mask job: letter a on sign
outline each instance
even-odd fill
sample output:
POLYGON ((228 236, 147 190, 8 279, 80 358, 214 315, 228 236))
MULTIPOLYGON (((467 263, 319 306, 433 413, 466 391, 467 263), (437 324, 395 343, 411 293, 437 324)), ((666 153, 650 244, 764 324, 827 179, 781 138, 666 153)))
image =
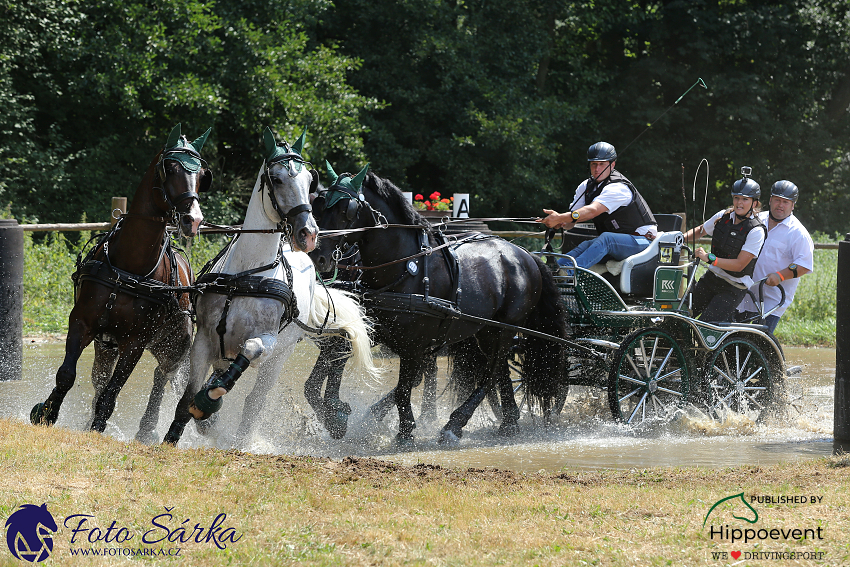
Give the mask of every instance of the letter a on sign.
POLYGON ((452 216, 456 218, 469 218, 469 194, 464 194, 454 193, 453 212, 452 216))

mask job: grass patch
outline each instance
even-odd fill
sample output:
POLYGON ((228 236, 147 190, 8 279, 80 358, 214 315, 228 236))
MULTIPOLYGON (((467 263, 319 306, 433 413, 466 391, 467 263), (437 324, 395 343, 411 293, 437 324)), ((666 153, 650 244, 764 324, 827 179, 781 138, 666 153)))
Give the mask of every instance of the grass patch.
MULTIPOLYGON (((133 535, 130 545, 87 541, 83 547, 137 547, 156 515, 171 513, 158 521, 172 528, 209 525, 219 514, 227 514, 222 526, 242 537, 222 550, 207 542, 189 541, 142 546, 182 549, 179 564, 209 565, 282 564, 317 565, 611 565, 700 565, 709 562, 713 551, 824 551, 824 564, 847 564, 850 554, 846 541, 850 518, 846 513, 846 487, 850 481, 850 470, 843 456, 769 466, 745 466, 721 469, 659 468, 636 470, 564 470, 556 474, 522 474, 492 469, 453 469, 424 464, 408 467, 372 459, 347 458, 340 461, 302 457, 271 456, 205 449, 186 450, 121 442, 105 436, 0 420, 0 454, 4 456, 5 474, 0 477, 1 522, 22 504, 45 504, 59 522, 71 514, 92 514, 91 524, 104 530, 113 522, 133 535), (823 540, 771 541, 754 547, 711 538, 703 522, 712 504, 741 490, 747 495, 822 496, 821 503, 801 505, 754 505, 759 511, 759 528, 823 527, 823 540)), ((80 558, 69 555, 71 531, 63 527, 56 535, 51 565, 80 565, 80 558)), ((716 521, 743 528, 730 511, 718 510, 716 521)), ((119 558, 86 559, 85 565, 114 565, 119 558)), ((150 564, 175 564, 174 558, 148 558, 150 564)))

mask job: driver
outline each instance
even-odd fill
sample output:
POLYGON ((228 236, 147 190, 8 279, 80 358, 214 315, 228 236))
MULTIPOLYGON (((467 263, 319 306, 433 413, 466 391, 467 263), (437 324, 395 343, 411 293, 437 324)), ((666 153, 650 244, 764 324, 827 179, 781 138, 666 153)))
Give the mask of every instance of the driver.
MULTIPOLYGON (((767 236, 761 253, 756 263, 753 278, 757 283, 766 278, 766 285, 763 289, 765 308, 769 309, 779 304, 782 295, 776 286, 781 286, 785 291, 785 302, 770 315, 765 318, 764 323, 772 333, 776 328, 780 318, 792 302, 801 276, 813 271, 813 257, 814 247, 812 239, 807 230, 793 213, 799 194, 798 187, 789 180, 781 180, 772 185, 769 203, 769 212, 760 212, 759 218, 767 227, 767 236)), ((740 321, 751 320, 758 315, 756 305, 748 293, 737 309, 736 319, 740 321)), ((754 297, 758 298, 758 284, 750 289, 754 297)))
MULTIPOLYGON (((581 243, 567 254, 573 257, 579 267, 588 268, 605 259, 623 260, 646 249, 657 234, 657 223, 646 202, 630 181, 615 169, 617 155, 614 146, 605 142, 598 142, 589 147, 587 154, 591 176, 577 187, 570 212, 561 213, 548 209, 542 209, 548 216, 536 220, 549 228, 563 228, 568 231, 578 222, 593 221, 599 236, 581 243)), ((567 259, 562 258, 558 261, 562 265, 571 265, 567 259)))

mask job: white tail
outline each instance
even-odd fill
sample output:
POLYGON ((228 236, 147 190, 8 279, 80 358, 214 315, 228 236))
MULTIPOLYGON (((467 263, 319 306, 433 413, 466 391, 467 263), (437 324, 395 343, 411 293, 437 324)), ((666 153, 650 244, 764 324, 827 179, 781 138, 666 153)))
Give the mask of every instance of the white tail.
POLYGON ((370 338, 371 322, 365 315, 360 304, 355 299, 353 294, 334 288, 317 288, 314 295, 308 324, 312 327, 319 327, 324 323, 327 317, 327 326, 331 328, 340 328, 346 331, 352 346, 351 361, 355 368, 377 378, 381 373, 381 369, 374 364, 371 352, 371 342, 370 338))

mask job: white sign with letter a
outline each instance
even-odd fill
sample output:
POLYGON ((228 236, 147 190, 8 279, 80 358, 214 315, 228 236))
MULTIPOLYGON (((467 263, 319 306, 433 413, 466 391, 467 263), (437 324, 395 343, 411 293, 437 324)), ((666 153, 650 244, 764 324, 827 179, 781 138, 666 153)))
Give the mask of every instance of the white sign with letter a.
POLYGON ((455 218, 469 218, 469 194, 454 193, 453 208, 452 216, 455 218))

